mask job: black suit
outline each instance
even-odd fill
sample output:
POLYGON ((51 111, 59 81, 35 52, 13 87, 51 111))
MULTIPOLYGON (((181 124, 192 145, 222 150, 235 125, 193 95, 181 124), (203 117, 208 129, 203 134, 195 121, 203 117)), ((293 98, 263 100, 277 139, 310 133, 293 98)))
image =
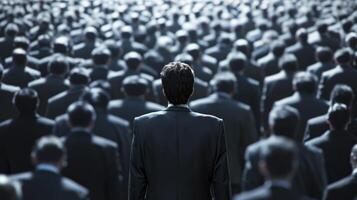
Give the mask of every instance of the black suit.
POLYGON ((14 47, 14 39, 12 38, 0 38, 0 57, 4 62, 5 58, 6 58, 12 55, 14 47))
POLYGON ((4 71, 3 80, 2 78, 3 83, 10 84, 10 85, 17 86, 22 88, 27 87, 28 83, 39 78, 41 74, 40 73, 39 71, 32 69, 28 67, 23 67, 25 68, 20 67, 16 67, 12 66, 14 67, 9 68, 4 71))
POLYGON ((42 170, 38 169, 31 173, 27 173, 15 175, 10 178, 14 181, 20 182, 23 200, 48 200, 52 199, 61 200, 88 200, 88 190, 82 186, 67 178, 63 177, 59 174, 49 171, 42 170))
POLYGON ((321 78, 322 74, 326 71, 333 69, 336 65, 332 62, 330 63, 326 63, 319 62, 315 63, 307 67, 307 71, 317 76, 319 80, 321 78))
POLYGON ((89 59, 91 58, 91 54, 94 49, 96 48, 97 44, 93 43, 87 43, 89 44, 83 43, 82 43, 73 47, 73 53, 74 57, 78 58, 89 59))
POLYGON ((0 173, 10 174, 22 172, 31 170, 32 168, 31 160, 30 156, 33 147, 37 139, 43 136, 51 134, 54 123, 53 121, 36 115, 37 116, 20 116, 14 119, 8 120, 0 124, 0 173))
POLYGON ((65 139, 65 144, 67 151, 68 164, 66 168, 63 169, 64 176, 68 177, 87 188, 90 192, 90 200, 118 200, 120 191, 120 167, 117 146, 114 142, 85 131, 79 130, 73 130, 65 139))
POLYGON ((350 156, 351 149, 355 145, 357 140, 351 135, 346 131, 328 131, 323 135, 307 142, 306 145, 313 146, 319 148, 323 151, 325 162, 325 166, 327 174, 328 179, 328 183, 334 182, 350 174, 351 173, 350 156))
POLYGON ((199 99, 190 103, 192 110, 202 113, 216 116, 224 120, 225 127, 226 139, 230 174, 230 178, 232 185, 232 190, 233 194, 238 193, 240 189, 241 180, 241 176, 244 166, 244 153, 247 146, 257 140, 258 136, 253 115, 249 106, 234 100, 227 94, 221 93, 215 93, 205 98, 199 99))
POLYGON ((264 72, 264 76, 269 76, 278 73, 280 70, 278 63, 279 62, 279 58, 275 57, 273 53, 269 53, 269 54, 263 57, 258 60, 258 64, 263 72, 264 72))
POLYGON ((189 108, 178 106, 171 106, 165 110, 145 115, 135 119, 134 126, 134 135, 132 147, 129 190, 130 200, 139 200, 144 199, 153 200, 186 200, 211 199, 211 188, 216 200, 226 200, 230 199, 228 170, 223 121, 214 117, 193 112, 189 108))
POLYGON ((19 90, 20 88, 13 86, 5 84, 4 84, 0 82, 0 122, 1 122, 10 118, 14 117, 16 112, 16 108, 14 107, 12 102, 15 92, 19 90))
POLYGON ((338 181, 333 183, 327 187, 324 197, 324 200, 341 200, 339 199, 348 200, 355 200, 357 196, 357 174, 355 173, 354 173, 338 181))

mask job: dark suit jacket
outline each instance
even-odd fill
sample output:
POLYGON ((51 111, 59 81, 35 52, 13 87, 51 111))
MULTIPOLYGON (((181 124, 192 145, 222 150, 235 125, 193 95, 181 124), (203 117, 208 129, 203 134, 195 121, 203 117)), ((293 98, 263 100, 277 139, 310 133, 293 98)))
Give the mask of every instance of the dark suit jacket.
POLYGON ((15 92, 19 90, 20 88, 13 86, 1 83, 0 84, 0 122, 1 122, 10 118, 14 117, 16 112, 16 108, 14 107, 12 102, 15 92))
POLYGON ((9 38, 0 38, 0 57, 4 62, 5 58, 6 58, 12 55, 14 47, 14 40, 9 38))
POLYGON ((42 76, 46 76, 48 73, 48 66, 51 61, 55 58, 60 56, 64 58, 68 63, 71 69, 79 65, 82 61, 82 59, 73 58, 63 54, 59 53, 53 53, 51 55, 41 59, 39 62, 38 68, 41 73, 42 76))
POLYGON ((226 59, 227 56, 231 49, 231 47, 223 45, 218 44, 210 48, 206 49, 205 54, 206 54, 214 58, 219 62, 225 59, 226 59))
POLYGON ((324 197, 324 200, 338 200, 342 199, 347 200, 355 200, 357 196, 357 176, 356 174, 352 174, 338 181, 333 183, 327 187, 324 197))
POLYGON ((119 162, 117 146, 114 142, 85 131, 83 130, 73 130, 68 136, 64 138, 65 144, 67 151, 67 157, 68 163, 67 167, 63 169, 64 176, 68 177, 87 188, 90 192, 90 200, 118 200, 120 196, 120 171, 121 171, 119 162))
POLYGON ((90 44, 82 43, 73 47, 73 53, 74 57, 78 58, 89 59, 91 58, 91 54, 93 50, 97 45, 95 44, 90 44))
POLYGON ((67 84, 63 78, 54 75, 50 75, 45 78, 41 78, 33 81, 28 84, 28 88, 29 87, 35 90, 36 90, 39 96, 40 104, 38 110, 39 114, 43 115, 46 113, 47 107, 48 99, 68 89, 69 85, 67 84))
POLYGON ((310 65, 316 62, 315 55, 315 47, 309 44, 303 44, 299 42, 296 43, 285 50, 287 51, 285 52, 294 54, 298 60, 300 70, 304 70, 310 65))
POLYGON ((8 120, 0 124, 0 173, 10 174, 22 172, 31 170, 32 168, 31 160, 30 156, 33 147, 37 139, 43 136, 51 134, 54 123, 53 121, 36 115, 37 116, 20 116, 14 119, 8 120))
MULTIPOLYGON (((326 176, 324 166, 324 162, 322 153, 319 149, 312 147, 307 147, 300 143, 296 143, 298 150, 299 165, 296 173, 293 179, 292 186, 294 191, 300 194, 306 195, 317 199, 321 198, 326 185, 326 176)), ((264 182, 264 177, 260 174, 258 165, 261 148, 264 141, 264 139, 249 146, 246 151, 245 158, 245 162, 246 160, 243 176, 243 190, 249 191, 263 184, 264 182)))
POLYGON ((357 140, 351 135, 346 131, 328 131, 323 135, 311 140, 306 143, 306 145, 315 147, 320 148, 323 152, 324 157, 325 161, 325 166, 327 174, 328 179, 328 183, 334 182, 344 177, 345 177, 351 173, 350 156, 351 149, 355 145, 357 140))
POLYGON ((307 67, 307 71, 310 72, 318 77, 319 80, 324 72, 332 69, 336 66, 335 64, 331 62, 332 63, 327 63, 317 62, 307 67))
POLYGON ((280 70, 278 63, 279 62, 279 58, 276 58, 273 53, 269 53, 269 54, 263 57, 258 60, 258 64, 261 69, 264 73, 265 76, 269 76, 278 73, 280 70))
POLYGON ((88 190, 71 180, 53 172, 42 170, 37 170, 31 173, 25 173, 12 176, 11 180, 15 181, 20 182, 23 200, 48 200, 52 199, 61 200, 88 200, 88 190))
POLYGON ((228 170, 223 121, 215 117, 192 112, 189 108, 177 106, 171 106, 165 110, 145 115, 135 119, 134 126, 134 135, 132 149, 130 170, 129 199, 132 200, 147 199, 164 200, 183 200, 210 199, 212 190, 216 200, 226 200, 230 199, 228 170))
POLYGON ((225 127, 226 139, 231 183, 236 184, 240 184, 241 180, 241 174, 243 170, 244 164, 244 153, 247 146, 257 140, 258 136, 253 115, 250 107, 244 104, 234 100, 227 94, 221 93, 215 93, 207 97, 196 100, 190 103, 190 107, 197 112, 216 116, 224 120, 225 127))
POLYGON ((3 83, 9 84, 15 86, 19 86, 17 87, 23 88, 27 86, 29 82, 30 82, 40 77, 40 75, 41 75, 39 71, 32 69, 28 67, 23 68, 19 67, 12 67, 7 69, 4 71, 3 80, 2 78, 3 83))

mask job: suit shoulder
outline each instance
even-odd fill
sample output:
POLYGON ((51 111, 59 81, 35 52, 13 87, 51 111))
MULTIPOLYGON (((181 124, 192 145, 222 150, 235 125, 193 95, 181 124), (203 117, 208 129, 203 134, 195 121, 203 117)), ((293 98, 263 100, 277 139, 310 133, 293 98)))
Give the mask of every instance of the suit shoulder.
POLYGON ((350 175, 346 177, 339 180, 335 182, 330 184, 327 188, 328 191, 335 191, 340 189, 348 185, 353 181, 353 177, 350 175))
POLYGON ((113 148, 117 149, 117 144, 114 142, 105 138, 99 136, 93 135, 93 138, 92 139, 94 143, 100 146, 108 148, 113 148))
POLYGON ((38 120, 38 122, 44 125, 50 126, 54 126, 55 122, 52 120, 48 118, 43 117, 39 117, 38 120))
POLYGON ((153 102, 148 102, 147 100, 145 103, 147 107, 148 107, 156 111, 162 110, 165 108, 163 106, 153 102))
POLYGON ((108 119, 111 123, 121 126, 125 127, 129 127, 129 122, 126 120, 116 116, 112 115, 108 115, 108 119))
POLYGON ((33 177, 33 173, 29 172, 25 172, 23 173, 15 174, 10 176, 9 179, 13 181, 18 181, 20 182, 31 179, 33 177))
POLYGON ((45 78, 41 78, 30 82, 29 84, 28 82, 28 86, 33 88, 37 87, 37 86, 45 83, 46 81, 46 79, 45 78))
POLYGON ((62 92, 50 98, 49 97, 48 103, 50 104, 60 100, 61 99, 66 96, 67 92, 68 91, 63 91, 65 92, 62 92))
POLYGON ((265 199, 269 197, 269 192, 263 188, 261 187, 254 189, 250 191, 244 192, 239 195, 233 198, 235 199, 232 200, 261 200, 265 199))
POLYGON ((78 195, 83 196, 81 197, 87 196, 89 192, 88 191, 87 189, 79 184, 68 178, 64 177, 63 176, 61 181, 63 186, 67 191, 69 190, 76 193, 78 195))

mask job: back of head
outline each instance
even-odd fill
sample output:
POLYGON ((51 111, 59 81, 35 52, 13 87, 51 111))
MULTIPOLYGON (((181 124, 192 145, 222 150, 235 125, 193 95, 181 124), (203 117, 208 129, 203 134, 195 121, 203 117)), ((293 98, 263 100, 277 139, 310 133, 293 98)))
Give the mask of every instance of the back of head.
POLYGON ((297 110, 289 106, 276 106, 270 111, 269 116, 269 125, 272 133, 275 135, 283 136, 291 139, 295 139, 296 135, 296 133, 299 121, 299 114, 297 110))
POLYGON ((91 54, 92 58, 94 64, 99 65, 104 65, 108 64, 109 60, 110 60, 111 54, 110 50, 105 47, 98 47, 94 49, 91 54))
POLYGON ((350 112, 347 106, 343 104, 335 103, 329 108, 328 115, 328 121, 330 125, 330 127, 334 130, 344 130, 348 124, 350 120, 350 112))
POLYGON ((61 37, 57 38, 54 42, 54 44, 53 49, 55 53, 59 53, 66 54, 68 51, 69 46, 68 39, 65 37, 61 37))
POLYGON ((354 94, 352 89, 350 86, 342 84, 337 84, 333 89, 331 93, 330 100, 331 105, 338 103, 346 105, 347 107, 351 107, 354 99, 354 94))
POLYGON ((323 34, 327 32, 328 30, 328 24, 324 22, 319 22, 321 23, 318 23, 317 27, 317 31, 321 34, 323 34))
POLYGON ((186 48, 186 52, 192 56, 195 61, 200 56, 201 52, 199 45, 195 43, 190 43, 192 44, 188 44, 186 48))
POLYGON ((175 57, 175 61, 177 61, 185 63, 191 66, 193 64, 194 60, 192 56, 186 53, 182 54, 180 54, 175 57))
POLYGON ((51 47, 51 37, 49 35, 43 34, 44 35, 40 35, 38 38, 38 43, 39 47, 43 48, 44 47, 51 47))
POLYGON ((237 51, 239 51, 245 54, 246 55, 248 55, 250 52, 250 46, 248 41, 244 39, 238 39, 234 44, 234 49, 237 51))
POLYGON ((318 47, 316 50, 316 59, 320 62, 324 63, 329 62, 331 62, 333 58, 333 54, 332 50, 328 47, 318 47))
POLYGON ((21 115, 31 115, 35 114, 39 103, 39 99, 38 95, 36 91, 30 88, 25 88, 16 92, 13 99, 13 103, 21 115))
POLYGON ((48 65, 48 71, 52 74, 61 76, 66 75, 69 69, 69 64, 64 56, 60 55, 58 55, 52 59, 48 65))
POLYGON ((357 50, 357 33, 353 32, 352 32, 348 34, 347 35, 345 40, 349 48, 350 47, 352 49, 357 50))
POLYGON ((299 73, 295 74, 293 81, 293 86, 295 91, 301 94, 314 94, 316 90, 317 84, 317 80, 316 76, 308 72, 297 72, 299 73))
POLYGON ((30 43, 30 41, 25 37, 21 36, 17 36, 16 38, 15 36, 14 44, 14 48, 20 48, 26 51, 28 50, 30 43))
POLYGON ((349 65, 351 62, 353 54, 352 54, 351 50, 347 48, 342 48, 344 49, 339 49, 334 55, 335 60, 338 64, 343 66, 345 65, 349 65))
POLYGON ((342 21, 342 28, 346 34, 347 33, 350 32, 352 28, 354 25, 354 23, 350 20, 347 19, 347 20, 342 21))
POLYGON ((132 35, 133 31, 131 27, 129 26, 124 26, 123 28, 122 26, 121 33, 121 37, 124 39, 130 39, 132 35))
POLYGON ((90 88, 99 88, 103 90, 108 94, 110 94, 111 90, 111 86, 109 82, 105 80, 97 80, 91 83, 90 84, 90 88))
POLYGON ((177 40, 181 43, 186 43, 189 39, 189 37, 187 31, 183 30, 178 30, 175 35, 176 35, 177 40))
POLYGON ((10 181, 6 176, 2 175, 0 175, 0 196, 2 200, 20 200, 20 196, 18 191, 16 189, 15 184, 10 181))
POLYGON ((116 40, 108 40, 104 42, 106 43, 105 44, 106 46, 109 50, 111 54, 111 57, 114 58, 120 56, 121 52, 121 48, 119 44, 116 42, 114 41, 116 40))
POLYGON ((296 33, 296 38, 299 42, 304 43, 304 44, 308 42, 308 33, 306 29, 304 28, 300 28, 296 33))
POLYGON ((212 87, 213 91, 226 93, 229 94, 233 94, 236 90, 237 80, 234 74, 230 72, 223 72, 216 74, 214 77, 210 82, 210 86, 212 87))
POLYGON ((243 53, 239 52, 231 56, 229 56, 228 61, 228 66, 230 70, 234 73, 240 72, 246 67, 247 59, 247 58, 243 53))
POLYGON ((125 53, 124 59, 126 64, 128 68, 129 69, 133 70, 137 70, 142 62, 142 56, 138 53, 133 51, 131 52, 130 52, 126 54, 125 53))
POLYGON ((280 68, 286 72, 295 72, 298 68, 298 63, 297 59, 294 55, 290 54, 287 54, 283 56, 279 59, 279 68, 280 68))
POLYGON ((85 85, 89 83, 90 79, 88 73, 84 70, 86 69, 79 68, 77 67, 72 69, 69 76, 69 80, 71 85, 85 85))
POLYGON ((56 164, 63 163, 66 151, 63 142, 58 137, 54 136, 44 136, 37 141, 35 147, 33 148, 31 156, 32 156, 35 165, 36 164, 44 164, 42 163, 51 164, 56 164))
POLYGON ((88 90, 82 95, 81 100, 87 102, 97 109, 102 109, 106 110, 110 100, 110 97, 108 93, 100 88, 90 88, 92 89, 88 90))
POLYGON ((12 55, 13 63, 18 67, 22 67, 26 66, 27 62, 27 55, 26 51, 20 48, 18 48, 14 50, 12 55))
POLYGON ((97 34, 97 30, 93 27, 87 27, 84 32, 85 39, 88 41, 95 41, 96 38, 98 33, 97 34))
POLYGON ((145 95, 147 92, 149 85, 148 81, 138 75, 133 75, 126 77, 123 81, 122 88, 125 94, 128 96, 136 97, 145 95))
POLYGON ((73 128, 92 128, 92 126, 96 118, 96 115, 93 107, 89 103, 82 101, 78 101, 73 103, 68 107, 67 112, 69 121, 69 125, 73 128))
POLYGON ((5 34, 6 36, 12 38, 16 38, 14 37, 18 34, 19 30, 19 27, 15 24, 13 23, 11 23, 7 25, 5 29, 5 34))
POLYGON ((285 48, 285 44, 281 41, 276 41, 272 43, 271 46, 271 52, 275 55, 273 56, 280 57, 284 54, 285 48))
POLYGON ((192 68, 188 65, 184 63, 178 62, 172 62, 164 66, 160 74, 163 87, 165 95, 169 103, 174 105, 187 104, 188 101, 193 92, 194 76, 194 72, 192 68))

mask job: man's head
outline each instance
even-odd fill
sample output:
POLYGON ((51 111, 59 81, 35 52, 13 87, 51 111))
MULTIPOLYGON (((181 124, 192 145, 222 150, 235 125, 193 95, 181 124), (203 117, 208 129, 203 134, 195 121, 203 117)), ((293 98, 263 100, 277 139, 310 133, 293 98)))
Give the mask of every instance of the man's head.
POLYGON ((91 88, 91 89, 87 91, 82 95, 81 100, 87 102, 93 106, 96 109, 106 110, 110 100, 110 95, 102 89, 100 88, 91 88))
POLYGON ((316 90, 317 80, 317 78, 312 74, 308 72, 297 72, 299 73, 295 74, 293 81, 293 87, 295 91, 301 94, 314 94, 316 90))
POLYGON ((25 67, 27 63, 27 55, 26 51, 20 48, 18 48, 14 50, 12 56, 13 62, 16 67, 25 67))
POLYGON ((328 121, 331 130, 345 130, 350 121, 350 111, 347 106, 343 104, 336 103, 332 105, 331 105, 328 112, 328 121))
POLYGON ((210 86, 211 86, 213 91, 218 92, 226 93, 230 95, 232 95, 236 92, 237 80, 235 76, 235 75, 230 72, 223 72, 216 74, 212 80, 210 82, 210 86))
POLYGON ((261 152, 260 150, 259 167, 260 171, 267 180, 283 180, 290 181, 294 174, 298 166, 298 159, 297 150, 295 144, 290 140, 286 138, 280 137, 271 137, 265 141, 262 145, 261 152))
POLYGON ((94 109, 93 106, 86 102, 82 101, 78 101, 74 103, 73 103, 68 107, 67 111, 69 122, 70 127, 73 128, 80 128, 85 129, 89 131, 93 128, 94 124, 94 122, 96 119, 96 114, 94 109))
POLYGON ((119 57, 121 53, 122 50, 119 44, 114 40, 109 40, 105 41, 105 43, 106 46, 109 50, 111 54, 111 58, 114 59, 119 57))
POLYGON ((351 64, 353 54, 352 54, 351 50, 347 48, 342 48, 344 49, 340 49, 334 54, 334 58, 336 62, 336 63, 342 66, 349 66, 347 65, 351 64))
POLYGON ((111 57, 111 53, 110 50, 104 47, 97 47, 92 51, 91 56, 94 64, 97 65, 107 65, 109 62, 111 57))
POLYGON ((247 56, 249 56, 250 52, 251 52, 251 48, 249 42, 245 39, 238 39, 234 44, 234 49, 237 51, 241 52, 247 56))
POLYGON ((285 48, 285 44, 281 41, 276 41, 272 43, 271 46, 271 51, 274 55, 276 57, 280 57, 284 54, 285 48))
POLYGON ((66 54, 68 53, 69 45, 68 38, 67 38, 63 36, 61 37, 57 37, 59 38, 55 39, 53 47, 53 51, 56 53, 66 54))
POLYGON ((160 74, 164 93, 169 103, 174 105, 187 104, 188 101, 193 92, 194 76, 194 72, 192 68, 188 65, 184 63, 178 62, 172 62, 164 66, 160 74))
POLYGON ((135 71, 139 69, 140 65, 142 62, 142 56, 138 53, 133 51, 131 52, 130 52, 126 54, 125 53, 124 60, 125 62, 128 68, 128 69, 133 70, 135 71))
POLYGON ((86 41, 90 42, 94 42, 95 41, 98 34, 96 29, 93 27, 87 27, 84 32, 84 36, 86 40, 86 41))
POLYGON ((291 139, 295 139, 296 137, 296 133, 299 121, 299 114, 297 110, 292 107, 288 106, 275 106, 271 111, 269 114, 269 123, 270 129, 273 135, 283 136, 291 139))
POLYGON ((332 105, 336 103, 344 104, 345 105, 349 108, 351 108, 353 100, 354 100, 354 94, 352 89, 350 86, 342 84, 337 84, 333 89, 331 93, 330 100, 330 104, 332 105))
POLYGON ((297 59, 294 55, 290 54, 286 54, 279 59, 279 63, 278 64, 281 69, 286 72, 291 73, 296 72, 296 71, 298 68, 298 63, 297 59))
POLYGON ((53 58, 48 65, 48 69, 49 73, 54 75, 61 76, 65 76, 68 72, 69 68, 69 64, 64 56, 63 56, 60 55, 53 58))
POLYGON ((148 90, 149 86, 149 84, 147 80, 143 78, 138 75, 132 75, 127 77, 123 80, 122 89, 126 96, 133 97, 141 97, 145 96, 148 90))
POLYGON ((243 53, 239 52, 233 55, 229 56, 228 61, 228 66, 230 70, 234 73, 239 73, 243 71, 245 67, 247 62, 247 58, 243 53))
POLYGON ((188 44, 186 48, 186 52, 193 57, 194 60, 196 60, 200 57, 201 53, 201 51, 199 45, 195 43, 190 43, 192 44, 188 44))
POLYGON ((30 88, 25 88, 16 92, 13 99, 13 103, 21 115, 33 115, 36 113, 39 103, 39 99, 38 95, 36 91, 30 88))
POLYGON ((33 149, 31 154, 32 160, 35 165, 44 164, 49 164, 57 167, 58 169, 62 169, 66 164, 66 152, 65 147, 63 143, 58 137, 52 136, 44 136, 37 141, 35 146, 33 149))
POLYGON ((30 42, 26 37, 22 36, 17 36, 14 41, 14 48, 20 48, 26 51, 28 50, 30 43, 30 42))
POLYGON ((301 43, 305 44, 308 43, 308 33, 306 29, 304 28, 300 28, 296 33, 296 40, 300 42, 301 43))
POLYGON ((319 62, 326 63, 331 62, 333 59, 333 54, 332 50, 328 47, 318 47, 316 50, 316 58, 319 62))
POLYGON ((83 85, 81 86, 87 85, 90 81, 90 79, 88 73, 84 70, 86 69, 79 68, 77 67, 72 69, 69 76, 69 80, 71 85, 74 86, 83 85))

